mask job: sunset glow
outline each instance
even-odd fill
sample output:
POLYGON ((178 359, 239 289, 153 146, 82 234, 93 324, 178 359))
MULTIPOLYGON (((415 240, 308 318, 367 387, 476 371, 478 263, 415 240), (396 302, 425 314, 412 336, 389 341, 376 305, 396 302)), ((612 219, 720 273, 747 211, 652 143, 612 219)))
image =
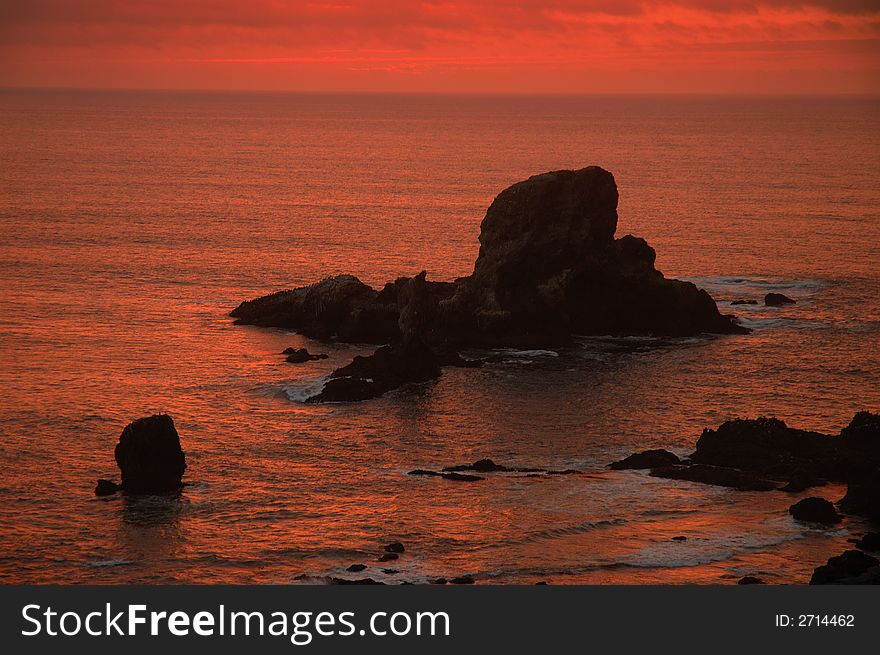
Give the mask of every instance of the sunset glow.
POLYGON ((370 91, 566 92, 873 93, 880 90, 880 8, 874 0, 551 0, 427 2, 347 0, 332 3, 255 1, 130 3, 113 0, 35 0, 25 3, 5 3, 0 24, 0 86, 27 86, 370 91))

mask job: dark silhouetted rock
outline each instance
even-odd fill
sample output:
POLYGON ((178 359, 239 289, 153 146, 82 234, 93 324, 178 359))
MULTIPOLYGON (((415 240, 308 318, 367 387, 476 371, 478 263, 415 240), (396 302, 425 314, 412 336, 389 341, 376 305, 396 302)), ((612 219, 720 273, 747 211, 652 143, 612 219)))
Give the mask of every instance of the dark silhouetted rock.
POLYGON ((449 582, 452 584, 475 584, 475 579, 471 576, 467 575, 463 575, 451 579, 449 582))
POLYGON ((409 383, 425 382, 440 377, 441 370, 432 351, 426 345, 414 342, 408 345, 401 344, 381 347, 371 356, 356 356, 351 363, 333 372, 321 392, 307 399, 307 403, 340 402, 358 401, 377 397, 389 391, 409 383))
POLYGON ((401 553, 405 552, 405 547, 400 541, 396 541, 388 544, 384 547, 384 551, 387 552, 397 553, 401 553))
POLYGON ((346 570, 346 571, 351 572, 360 572, 368 568, 367 565, 361 564, 354 564, 349 566, 346 570))
POLYGON ((676 465, 680 463, 680 459, 673 453, 664 449, 653 449, 631 455, 621 460, 612 463, 608 467, 614 470, 637 469, 645 469, 676 465))
POLYGON ((795 519, 803 521, 832 524, 840 522, 841 517, 837 512, 833 504, 829 501, 823 498, 817 497, 809 497, 799 501, 789 508, 789 512, 795 519))
POLYGON ((721 315, 711 296, 690 282, 667 279, 655 268, 655 252, 644 240, 629 235, 616 239, 618 191, 612 174, 596 166, 575 170, 557 171, 531 177, 502 191, 491 204, 481 225, 479 254, 472 275, 452 282, 427 282, 424 272, 412 278, 399 278, 378 292, 351 275, 331 277, 314 284, 245 302, 231 312, 237 323, 292 328, 311 338, 391 345, 352 363, 355 370, 340 369, 311 402, 350 401, 372 398, 408 382, 424 381, 439 376, 440 366, 479 366, 477 362, 463 360, 457 352, 465 346, 543 347, 570 342, 573 334, 654 335, 685 336, 703 333, 748 333, 730 317, 721 315))
POLYGON ((766 306, 780 306, 788 304, 796 304, 795 300, 783 294, 777 293, 769 293, 765 295, 764 302, 766 306))
POLYGON ((848 483, 847 491, 843 499, 838 504, 841 510, 846 513, 860 515, 880 523, 880 468, 870 473, 857 477, 848 483))
POLYGON ((179 490, 182 485, 181 479, 186 467, 185 457, 181 448, 179 436, 170 415, 159 414, 137 420, 126 426, 115 449, 115 459, 121 471, 122 487, 126 493, 158 493, 179 490))
POLYGON ((813 477, 802 471, 795 471, 788 476, 788 482, 779 490, 791 493, 797 493, 812 487, 825 485, 825 481, 820 478, 813 477))
POLYGON ((439 477, 443 479, 454 481, 463 481, 468 482, 484 480, 485 478, 478 476, 453 472, 440 472, 422 469, 416 469, 408 472, 408 475, 417 476, 439 477))
POLYGON ((296 349, 288 348, 282 353, 287 355, 286 360, 289 363, 302 363, 310 361, 325 359, 329 356, 325 354, 312 354, 305 348, 296 349))
POLYGON ((731 305, 754 305, 758 304, 756 300, 751 300, 739 299, 731 302, 731 305))
POLYGON ((431 581, 431 584, 440 585, 446 585, 448 582, 446 578, 441 577, 435 579, 431 581))
POLYGON ((457 309, 459 322, 456 327, 467 344, 496 346, 541 347, 567 343, 571 334, 618 334, 690 335, 704 332, 739 333, 747 331, 720 314, 712 297, 691 283, 666 279, 654 268, 655 252, 644 240, 627 235, 615 241, 618 195, 613 175, 597 166, 573 171, 557 171, 531 177, 504 190, 491 204, 481 225, 479 254, 472 276, 461 280, 449 307, 457 309))
POLYGON ((394 575, 399 573, 399 570, 391 568, 384 568, 386 569, 382 569, 382 572, 387 575, 394 575))
POLYGON ((483 473, 502 472, 512 472, 529 473, 544 472, 544 469, 536 468, 527 468, 509 467, 497 464, 491 459, 486 458, 478 460, 471 464, 457 465, 442 468, 446 472, 471 471, 483 473))
POLYGON ((673 541, 681 541, 679 542, 687 541, 687 536, 680 535, 680 536, 671 537, 673 541))
POLYGON ((766 584, 763 580, 757 577, 753 576, 744 576, 736 583, 739 585, 745 585, 766 584))
POLYGON ((483 477, 473 475, 454 472, 450 472, 446 473, 442 473, 441 476, 443 479, 455 481, 470 482, 484 480, 483 477))
POLYGON ((743 491, 767 491, 775 489, 777 485, 773 482, 744 471, 729 468, 698 464, 688 466, 684 465, 662 467, 651 469, 650 475, 656 477, 691 481, 700 483, 734 488, 743 491))
POLYGON ((396 560, 400 557, 396 552, 386 552, 379 556, 378 560, 381 562, 384 562, 396 560))
POLYGON ((873 551, 880 551, 880 533, 876 532, 870 532, 863 535, 856 543, 856 547, 862 550, 873 551))
POLYGON ((236 324, 249 324, 262 326, 291 328, 310 338, 329 340, 335 338, 345 342, 385 343, 398 337, 398 314, 396 298, 381 294, 351 275, 340 275, 327 278, 309 286, 287 291, 282 291, 254 300, 241 303, 230 315, 237 319, 236 324))
MULTIPOLYGON (((810 581, 810 585, 831 584, 856 584, 860 582, 860 578, 865 577, 862 581, 871 584, 868 574, 872 569, 876 569, 880 564, 880 560, 857 550, 849 550, 838 556, 831 557, 826 564, 816 568, 810 581)), ((876 577, 873 584, 878 584, 876 577)))
POLYGON ((697 442, 696 451, 691 456, 691 460, 696 463, 741 469, 780 479, 789 479, 795 476, 817 479, 841 479, 848 467, 841 457, 840 446, 836 438, 814 432, 790 428, 782 421, 774 418, 760 418, 752 420, 738 419, 724 422, 717 430, 705 429, 697 442))
POLYGON ((880 461, 880 414, 875 414, 865 411, 860 411, 854 417, 848 426, 841 430, 840 436, 844 447, 853 452, 863 454, 874 462, 880 461))
POLYGON ((98 479, 94 492, 96 496, 108 496, 116 493, 122 489, 121 485, 109 480, 103 479, 98 479))
POLYGON ((583 471, 572 469, 565 469, 561 470, 550 470, 546 472, 549 475, 578 475, 583 474, 583 471))

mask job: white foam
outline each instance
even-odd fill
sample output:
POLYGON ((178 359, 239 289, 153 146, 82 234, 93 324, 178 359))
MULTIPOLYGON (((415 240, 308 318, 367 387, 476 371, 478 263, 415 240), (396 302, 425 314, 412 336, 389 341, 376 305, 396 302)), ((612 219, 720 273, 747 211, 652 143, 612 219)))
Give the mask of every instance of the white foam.
POLYGON ((283 384, 282 390, 285 396, 290 400, 294 402, 304 403, 309 398, 321 392, 329 379, 329 374, 316 378, 283 384))

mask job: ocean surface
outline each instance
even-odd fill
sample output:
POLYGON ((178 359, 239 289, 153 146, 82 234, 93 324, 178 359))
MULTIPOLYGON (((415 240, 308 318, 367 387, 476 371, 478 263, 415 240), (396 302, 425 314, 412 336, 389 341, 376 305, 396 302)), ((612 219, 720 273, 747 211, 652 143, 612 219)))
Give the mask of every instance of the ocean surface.
MULTIPOLYGON (((689 454, 702 429, 734 417, 778 416, 794 426, 837 433, 859 409, 880 410, 880 100, 871 98, 349 96, 282 94, 1 91, 0 113, 0 583, 292 583, 342 576, 418 582, 467 573, 493 583, 731 583, 747 573, 778 583, 802 582, 864 526, 853 520, 825 530, 794 522, 786 508, 804 494, 750 493, 605 469, 607 463, 637 450, 658 446, 689 454), (560 351, 504 351, 483 369, 448 369, 439 380, 358 404, 314 406, 300 402, 329 371, 371 348, 315 343, 287 331, 234 326, 226 314, 243 300, 345 271, 373 285, 426 269, 430 279, 446 280, 469 273, 477 256, 479 224, 489 203, 504 187, 537 172, 599 164, 615 173, 621 196, 618 234, 646 237, 664 274, 694 280, 754 331, 746 336, 669 340, 592 338, 560 351), (112 450, 125 424, 156 411, 173 415, 189 462, 181 497, 96 498, 92 490, 98 477, 118 478, 112 450), (512 466, 580 469, 584 475, 542 476, 497 473, 476 484, 408 476, 406 471, 465 463, 484 457, 512 466), (772 290, 798 299, 791 307, 729 306, 734 299, 760 299, 772 290), (293 366, 278 353, 288 345, 330 354, 327 360, 293 366), (407 545, 400 560, 380 565, 376 557, 391 539, 407 545), (369 565, 362 574, 344 573, 355 562, 369 565)), ((810 491, 839 500, 841 486, 810 491)))

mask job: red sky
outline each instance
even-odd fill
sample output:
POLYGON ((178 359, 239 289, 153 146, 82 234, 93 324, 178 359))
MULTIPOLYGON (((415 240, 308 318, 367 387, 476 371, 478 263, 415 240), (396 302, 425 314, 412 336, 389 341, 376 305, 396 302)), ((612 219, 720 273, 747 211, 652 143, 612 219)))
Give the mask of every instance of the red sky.
POLYGON ((590 92, 717 92, 800 93, 880 92, 880 0, 515 0, 401 1, 333 0, 326 2, 267 0, 11 0, 0 3, 0 86, 29 86, 367 91, 590 92))

